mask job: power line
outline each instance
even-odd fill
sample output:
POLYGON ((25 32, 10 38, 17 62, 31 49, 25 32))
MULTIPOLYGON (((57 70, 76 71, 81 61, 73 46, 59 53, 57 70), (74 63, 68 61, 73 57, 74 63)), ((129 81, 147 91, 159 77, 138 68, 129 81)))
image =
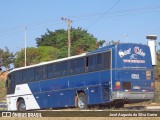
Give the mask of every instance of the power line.
MULTIPOLYGON (((131 13, 127 13, 123 12, 125 13, 111 14, 111 13, 104 17, 103 16, 103 20, 104 18, 113 17, 126 16, 131 15, 135 15, 147 13, 154 13, 151 11, 140 11, 131 13)), ((84 21, 94 19, 98 17, 94 16, 91 16, 90 18, 86 18, 78 19, 75 21, 79 21, 86 20, 84 21)), ((158 11, 153 11, 155 12, 159 12, 160 10, 156 10, 158 11)))
POLYGON ((116 1, 113 5, 114 6, 110 6, 112 7, 110 8, 103 14, 99 17, 92 23, 86 28, 88 28, 92 26, 93 25, 98 21, 104 16, 112 10, 120 1, 121 0, 116 1))
MULTIPOLYGON (((150 6, 152 7, 148 7, 135 9, 124 10, 111 12, 108 13, 107 17, 115 17, 120 16, 133 15, 147 13, 151 12, 153 13, 153 10, 157 10, 155 11, 154 12, 159 12, 160 8, 160 6, 150 6)), ((96 18, 97 18, 97 16, 101 15, 101 16, 105 14, 104 12, 99 12, 101 13, 90 14, 86 15, 82 15, 75 17, 77 16, 71 16, 69 17, 75 20, 75 21, 86 20, 90 20, 90 19, 92 20, 96 18)), ((103 16, 103 18, 107 18, 105 17, 103 16)))
MULTIPOLYGON (((111 12, 107 13, 109 14, 118 14, 132 12, 138 12, 142 11, 146 12, 150 10, 155 10, 160 9, 160 6, 150 6, 152 7, 148 7, 135 9, 124 10, 111 12)), ((69 18, 75 19, 79 19, 78 20, 82 18, 90 18, 105 14, 105 12, 100 12, 98 13, 90 14, 75 16, 69 16, 69 18)))

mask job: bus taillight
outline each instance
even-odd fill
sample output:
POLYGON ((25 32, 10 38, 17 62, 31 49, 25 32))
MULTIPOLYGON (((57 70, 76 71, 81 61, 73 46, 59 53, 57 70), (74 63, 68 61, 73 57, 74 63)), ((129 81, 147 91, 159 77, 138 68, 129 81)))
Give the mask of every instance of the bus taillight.
POLYGON ((154 82, 151 82, 151 89, 155 88, 154 87, 154 82))
POLYGON ((115 90, 120 90, 120 82, 116 82, 115 88, 117 89, 115 90))
POLYGON ((146 72, 146 79, 149 80, 151 79, 151 72, 152 71, 148 70, 146 72))

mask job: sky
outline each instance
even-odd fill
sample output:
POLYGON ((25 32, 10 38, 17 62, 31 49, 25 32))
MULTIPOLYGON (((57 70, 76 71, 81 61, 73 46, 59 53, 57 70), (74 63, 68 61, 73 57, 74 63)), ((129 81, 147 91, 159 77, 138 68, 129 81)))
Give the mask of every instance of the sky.
POLYGON ((0 3, 0 48, 4 49, 6 45, 10 51, 14 53, 24 48, 24 36, 25 28, 27 28, 26 31, 27 47, 36 47, 36 38, 41 36, 45 34, 47 29, 54 31, 58 29, 67 29, 67 23, 61 20, 62 17, 72 20, 71 26, 75 28, 81 27, 86 30, 95 37, 99 40, 106 40, 106 43, 112 40, 117 41, 126 42, 147 44, 146 35, 154 34, 158 36, 157 42, 159 42, 160 32, 160 0, 1 0, 0 3))

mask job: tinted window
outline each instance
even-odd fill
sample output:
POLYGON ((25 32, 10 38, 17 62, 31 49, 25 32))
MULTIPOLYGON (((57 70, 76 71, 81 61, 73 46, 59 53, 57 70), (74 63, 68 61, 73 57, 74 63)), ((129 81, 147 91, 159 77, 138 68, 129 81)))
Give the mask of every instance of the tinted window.
POLYGON ((35 80, 43 80, 45 77, 45 67, 43 66, 41 67, 39 67, 35 68, 35 80))
POLYGON ((39 80, 39 68, 35 68, 35 73, 34 71, 35 75, 35 80, 39 80))
POLYGON ((77 61, 77 72, 79 73, 83 73, 85 69, 85 65, 84 58, 79 58, 77 61))
POLYGON ((28 69, 28 81, 32 81, 30 82, 34 81, 34 69, 32 68, 30 69, 28 69))
POLYGON ((63 62, 61 63, 62 69, 62 76, 64 76, 68 75, 68 61, 63 62))
POLYGON ((50 65, 48 65, 47 68, 47 78, 53 78, 54 76, 54 65, 52 64, 50 65))
POLYGON ((88 58, 87 56, 85 60, 86 66, 86 71, 88 71, 88 58))
POLYGON ((97 62, 96 69, 98 70, 102 69, 102 54, 98 54, 97 57, 97 62))
POLYGON ((23 70, 22 73, 22 80, 23 82, 27 82, 27 78, 28 80, 27 76, 28 78, 27 71, 28 70, 23 70))
POLYGON ((10 76, 11 83, 10 84, 11 86, 15 86, 15 74, 13 72, 10 76))
POLYGON ((15 83, 17 84, 21 84, 23 82, 22 79, 22 72, 20 71, 16 71, 15 74, 15 83))
POLYGON ((43 73, 43 79, 46 79, 47 77, 47 69, 46 71, 47 67, 45 66, 42 67, 43 71, 42 69, 43 73))
POLYGON ((55 75, 56 77, 60 77, 61 75, 61 63, 56 63, 55 66, 55 75))
POLYGON ((88 71, 93 71, 94 69, 94 56, 89 56, 88 59, 88 71))
POLYGON ((104 68, 106 69, 110 69, 111 67, 111 52, 105 52, 107 53, 103 53, 103 57, 104 61, 103 59, 104 63, 104 68))
POLYGON ((77 73, 77 60, 75 58, 74 60, 70 60, 69 63, 69 73, 72 75, 77 73))

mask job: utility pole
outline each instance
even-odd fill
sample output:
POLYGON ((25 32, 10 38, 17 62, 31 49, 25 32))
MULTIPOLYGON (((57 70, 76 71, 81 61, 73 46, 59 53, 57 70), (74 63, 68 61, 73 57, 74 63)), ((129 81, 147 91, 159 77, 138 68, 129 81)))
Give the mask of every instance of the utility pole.
POLYGON ((27 62, 26 53, 26 33, 27 27, 25 27, 24 31, 25 29, 24 34, 24 41, 25 53, 25 60, 24 63, 25 61, 24 65, 26 68, 26 60, 27 62))
POLYGON ((71 44, 70 31, 70 25, 72 21, 70 19, 64 18, 62 17, 61 19, 67 22, 68 28, 68 57, 72 56, 70 54, 71 44))

